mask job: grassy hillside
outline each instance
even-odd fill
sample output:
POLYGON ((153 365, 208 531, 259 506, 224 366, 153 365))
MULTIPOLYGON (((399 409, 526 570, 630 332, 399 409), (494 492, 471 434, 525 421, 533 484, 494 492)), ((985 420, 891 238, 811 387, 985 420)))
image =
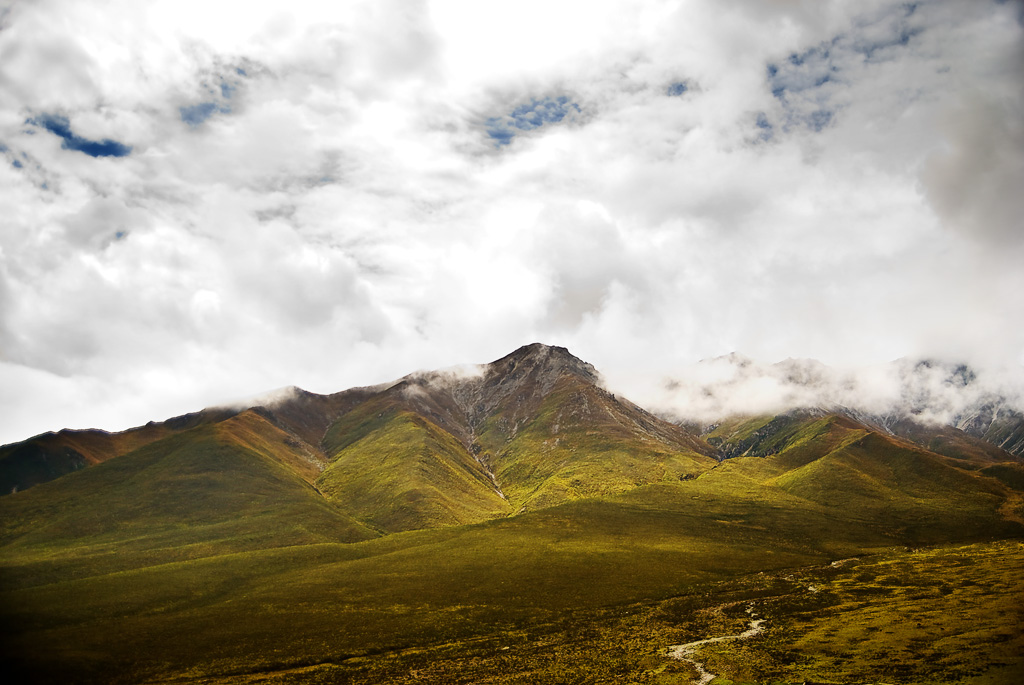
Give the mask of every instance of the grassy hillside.
POLYGON ((168 435, 172 431, 162 426, 151 425, 137 428, 121 433, 110 433, 98 430, 63 430, 56 433, 46 433, 20 443, 0 447, 0 494, 9 494, 23 490, 131 451, 168 435))
POLYGON ((169 435, 198 426, 217 422, 233 416, 237 411, 225 409, 210 409, 173 418, 161 423, 153 423, 116 433, 93 429, 85 430, 65 430, 43 434, 21 442, 0 447, 0 496, 21 491, 70 473, 128 453, 169 435))
POLYGON ((990 463, 987 457, 980 464, 962 458, 952 461, 897 438, 875 432, 849 418, 836 415, 795 417, 791 415, 780 421, 757 419, 718 429, 753 453, 767 456, 729 459, 707 476, 715 478, 735 478, 739 473, 757 483, 843 513, 847 518, 863 520, 868 526, 877 521, 896 531, 903 539, 921 544, 944 540, 952 528, 967 536, 983 534, 994 516, 1008 515, 1011 520, 1017 517, 1005 508, 1017 506, 1017 495, 998 476, 1012 479, 1012 467, 1000 472, 976 471, 990 463), (776 425, 774 433, 763 428, 776 425), (760 431, 757 441, 750 437, 760 431))
POLYGON ((362 402, 338 418, 326 431, 320 446, 330 464, 317 482, 319 489, 358 519, 386 532, 467 523, 553 506, 576 499, 624 492, 644 484, 692 478, 714 466, 713 449, 699 438, 599 388, 595 371, 563 349, 530 345, 486 367, 480 374, 462 378, 441 373, 413 375, 362 402))
POLYGON ((809 683, 877 683, 987 685, 1017 685, 1024 677, 1024 637, 1012 628, 1024 620, 1016 592, 1024 567, 1024 547, 1013 541, 901 551, 776 572, 763 572, 689 587, 681 594, 665 600, 572 612, 550 623, 422 648, 398 650, 374 656, 278 670, 270 673, 237 674, 207 681, 227 684, 330 682, 370 684, 418 682, 435 685, 457 682, 502 684, 629 683, 634 684, 691 685, 699 675, 690 663, 669 657, 669 646, 715 637, 740 634, 750 627, 751 611, 764 622, 757 637, 704 645, 692 655, 714 676, 713 685, 739 684, 794 685, 809 683))
POLYGON ((613 396, 572 377, 563 377, 557 381, 532 416, 519 422, 509 419, 507 413, 497 413, 479 426, 477 439, 482 448, 482 456, 493 466, 498 480, 512 507, 517 511, 542 508, 579 498, 616 494, 646 484, 691 478, 711 468, 717 461, 694 450, 688 440, 660 434, 649 423, 638 417, 613 396))
POLYGON ((3 579, 6 584, 35 583, 246 550, 329 541, 356 541, 376 535, 324 500, 309 483, 304 455, 288 447, 289 436, 268 426, 260 416, 250 413, 221 424, 202 426, 159 440, 124 456, 0 500, 0 541, 3 545, 3 579))
MULTIPOLYGON (((213 428, 200 429, 131 455, 116 476, 126 487, 116 495, 99 480, 119 459, 8 499, 21 507, 4 511, 4 521, 14 521, 4 547, 4 591, 0 593, 6 662, 43 679, 106 682, 223 680, 227 682, 317 682, 406 682, 421 667, 444 683, 443 660, 497 676, 506 665, 518 663, 534 682, 559 682, 555 663, 544 664, 544 653, 583 666, 588 642, 610 637, 608 621, 637 626, 629 619, 677 596, 707 607, 759 575, 922 543, 964 543, 1021 535, 1024 527, 1005 520, 1001 509, 1011 491, 997 480, 974 471, 951 471, 934 457, 904 449, 872 461, 873 443, 855 439, 860 429, 825 420, 791 442, 791 452, 819 442, 832 450, 811 461, 805 453, 791 469, 782 463, 788 455, 730 460, 691 480, 669 480, 601 498, 585 498, 541 511, 470 525, 407 532, 348 544, 339 541, 359 537, 322 498, 316 508, 302 493, 318 496, 293 470, 213 428), (890 470, 910 506, 850 507, 850 484, 878 477, 878 469, 890 470), (40 527, 45 506, 70 507, 65 518, 40 527), (100 512, 98 501, 70 502, 102 487, 110 513, 100 512), (822 491, 805 490, 807 467, 819 468, 822 491), (931 505, 953 489, 958 498, 945 509, 931 505), (200 459, 180 441, 186 436, 208 456, 200 459), (196 481, 201 473, 220 482, 204 491, 196 481), (503 647, 517 650, 515 659, 496 659, 503 647), (161 486, 142 485, 143 474, 161 486)), ((599 668, 636 668, 649 679, 620 682, 687 682, 651 678, 686 677, 686 666, 660 658, 648 645, 633 657, 621 651, 628 638, 622 633, 599 668)), ((403 430, 418 432, 412 442, 438 437, 409 418, 371 415, 382 422, 362 440, 403 430)), ((662 647, 684 641, 679 625, 714 629, 714 615, 700 620, 665 604, 677 627, 665 624, 662 647)))
POLYGON ((392 407, 378 412, 378 404, 372 402, 353 411, 331 429, 324 443, 331 460, 317 482, 318 488, 331 500, 371 526, 391 532, 475 522, 509 514, 511 510, 481 466, 458 440, 421 416, 392 407))
MULTIPOLYGON (((471 526, 407 533, 355 545, 319 544, 233 554, 32 586, 2 593, 5 624, 19 629, 4 640, 10 658, 19 655, 25 668, 57 677, 93 673, 97 682, 131 682, 172 672, 192 677, 290 668, 535 628, 577 611, 669 596, 694 583, 757 571, 827 560, 836 544, 789 543, 779 535, 744 529, 732 505, 711 509, 720 521, 707 518, 708 502, 693 501, 681 486, 663 486, 651 500, 639 495, 627 502, 582 501, 520 517, 471 526), (44 655, 31 646, 48 645, 44 655)), ((885 542, 878 536, 858 539, 871 545, 885 542)))

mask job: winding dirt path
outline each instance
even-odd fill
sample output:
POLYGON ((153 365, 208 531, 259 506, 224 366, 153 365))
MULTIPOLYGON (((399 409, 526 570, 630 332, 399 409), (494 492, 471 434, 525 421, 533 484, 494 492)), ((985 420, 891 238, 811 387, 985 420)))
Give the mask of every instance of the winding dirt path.
MULTIPOLYGON (((699 685, 705 685, 715 678, 715 675, 709 672, 704 668, 703 663, 692 658, 699 647, 709 644, 728 641, 749 639, 761 633, 763 629, 764 619, 752 619, 749 629, 740 634, 716 637, 692 642, 680 645, 676 645, 668 647, 668 656, 680 660, 689 662, 696 668, 699 674, 699 678, 693 682, 699 685)), ((753 616, 752 611, 747 611, 753 616)))

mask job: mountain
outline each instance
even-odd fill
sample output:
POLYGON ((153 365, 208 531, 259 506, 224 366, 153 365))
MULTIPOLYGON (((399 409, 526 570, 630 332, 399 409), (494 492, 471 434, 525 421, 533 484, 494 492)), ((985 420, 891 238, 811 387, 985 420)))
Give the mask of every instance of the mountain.
POLYGON ((478 367, 410 375, 363 402, 329 427, 320 443, 328 462, 316 484, 326 496, 378 528, 389 531, 473 522, 549 506, 577 498, 621 492, 651 482, 691 477, 714 466, 715 450, 695 436, 602 389, 596 371, 563 348, 535 344, 524 347, 492 363, 478 367))
POLYGON ((146 682, 274 683, 527 682, 601 682, 692 682, 697 672, 666 654, 667 646, 743 632, 755 609, 773 631, 762 652, 745 640, 718 668, 735 682, 757 682, 744 664, 755 663, 767 682, 804 682, 807 662, 823 663, 814 680, 887 682, 892 668, 917 668, 917 682, 938 682, 934 663, 956 664, 966 649, 980 671, 1015 667, 1017 640, 1006 627, 1021 559, 1016 541, 1024 537, 1024 464, 1011 453, 953 427, 937 430, 823 407, 723 419, 697 433, 657 417, 603 388, 597 370, 562 348, 533 344, 486 365, 416 373, 384 385, 321 396, 292 387, 247 407, 213 409, 116 434, 62 431, 3 448, 5 480, 42 472, 32 455, 79 454, 82 466, 0 497, 0 661, 17 682, 131 683, 146 682), (817 654, 801 636, 850 629, 866 620, 879 635, 910 630, 913 647, 867 668, 847 655, 817 654), (969 612, 955 635, 924 615, 950 616, 946 602, 969 612), (919 549, 925 546, 944 549, 941 572, 919 549), (896 598, 901 612, 917 611, 878 628, 896 598), (841 661, 854 673, 831 679, 841 661))
POLYGON ((16 492, 129 452, 176 432, 225 419, 237 412, 228 410, 206 410, 174 418, 159 424, 152 423, 117 433, 110 433, 100 430, 62 430, 43 434, 22 442, 0 446, 0 493, 5 494, 16 492))
POLYGON ((698 432, 739 417, 784 416, 794 412, 839 413, 886 432, 936 447, 945 442, 947 452, 996 450, 990 454, 1024 456, 1024 412, 1023 379, 1008 372, 977 371, 965 364, 925 360, 900 359, 888 364, 854 370, 832 368, 812 359, 789 359, 765 366, 736 353, 703 361, 664 383, 664 395, 656 401, 658 414, 698 432))
POLYGON ((602 389, 597 371, 562 348, 533 343, 490 364, 444 371, 414 373, 390 384, 320 396, 294 387, 274 394, 272 401, 246 409, 212 409, 115 434, 92 430, 46 434, 0 450, 0 481, 8 494, 150 446, 155 450, 175 444, 166 439, 205 426, 224 426, 252 414, 264 419, 261 425, 249 428, 270 443, 283 442, 286 452, 299 454, 316 475, 309 481, 339 509, 374 530, 386 532, 480 521, 583 497, 621 492, 647 483, 693 477, 715 465, 717 451, 699 438, 602 389))
POLYGON ((983 440, 1017 456, 1024 456, 1024 414, 1011 406, 1003 397, 991 397, 963 410, 956 416, 954 425, 956 429, 983 440))
MULTIPOLYGON (((940 441, 948 454, 924 448, 919 444, 841 414, 804 410, 769 416, 723 422, 705 436, 732 458, 728 461, 761 460, 758 472, 767 476, 766 480, 790 493, 821 504, 846 507, 864 517, 874 511, 889 518, 894 525, 905 516, 920 522, 932 515, 938 517, 932 524, 942 525, 941 520, 948 516, 963 517, 972 496, 976 505, 1003 490, 999 481, 1007 482, 1003 474, 1024 473, 1020 460, 986 443, 965 437, 957 441, 919 434, 924 442, 940 441)), ((1011 517, 1019 520, 1021 511, 1011 517)))

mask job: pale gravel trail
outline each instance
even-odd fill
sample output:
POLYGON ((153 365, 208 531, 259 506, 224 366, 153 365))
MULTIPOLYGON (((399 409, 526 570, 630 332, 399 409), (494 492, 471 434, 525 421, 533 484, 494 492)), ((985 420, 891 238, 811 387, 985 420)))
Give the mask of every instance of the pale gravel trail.
POLYGON ((715 678, 715 675, 707 671, 701 662, 691 658, 698 647, 709 644, 727 641, 749 639, 761 633, 763 629, 764 619, 756 619, 751 621, 749 629, 740 634, 705 639, 680 645, 676 645, 668 647, 668 655, 673 658, 692 663, 699 673, 699 678, 693 682, 697 685, 705 685, 715 678))

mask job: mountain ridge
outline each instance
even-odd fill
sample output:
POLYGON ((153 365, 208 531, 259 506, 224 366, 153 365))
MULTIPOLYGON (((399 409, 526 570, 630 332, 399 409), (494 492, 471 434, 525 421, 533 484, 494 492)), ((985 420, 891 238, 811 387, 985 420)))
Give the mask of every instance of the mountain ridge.
POLYGON ((535 343, 520 348, 488 364, 411 373, 391 383, 321 395, 293 387, 274 393, 260 405, 213 408, 114 434, 96 430, 55 437, 45 435, 0 450, 0 482, 10 494, 48 480, 59 479, 88 466, 114 460, 206 426, 218 427, 241 450, 253 450, 272 442, 281 453, 282 462, 347 515, 380 532, 470 523, 590 496, 610 494, 659 480, 693 477, 715 465, 719 452, 698 437, 603 389, 597 369, 562 348, 535 343), (76 448, 88 445, 88 459, 76 448))
MULTIPOLYGON (((0 447, 0 493, 13 493, 127 453, 168 436, 202 425, 219 423, 247 411, 255 411, 296 440, 322 472, 328 469, 343 446, 335 437, 328 440, 333 425, 349 413, 373 399, 417 416, 456 440, 468 455, 468 466, 499 498, 509 502, 500 481, 530 476, 509 458, 516 442, 530 442, 536 450, 562 453, 565 436, 561 422, 552 420, 525 439, 518 436, 537 420, 545 400, 557 387, 563 402, 575 409, 560 408, 558 415, 571 421, 597 421, 618 440, 649 442, 660 449, 717 459, 739 456, 751 448, 735 441, 727 445, 705 440, 718 424, 707 425, 679 419, 671 413, 655 414, 606 390, 597 369, 562 347, 530 343, 490 363, 411 373, 391 382, 322 395, 291 386, 254 402, 210 408, 114 433, 95 429, 52 432, 0 447)), ((953 425, 936 425, 926 406, 933 394, 949 386, 970 387, 977 377, 967 366, 924 362, 902 365, 902 374, 917 383, 917 390, 903 392, 912 398, 909 411, 879 413, 841 405, 795 407, 773 415, 775 424, 759 427, 762 431, 780 427, 798 415, 836 413, 946 455, 970 453, 974 458, 1001 461, 1024 452, 1024 416, 995 396, 984 394, 953 417, 953 425), (929 385, 914 375, 924 373, 929 385)), ((812 360, 788 360, 775 365, 787 383, 803 386, 820 386, 827 368, 812 360)), ((742 370, 757 369, 753 362, 736 354, 716 360, 742 370)), ((528 494, 520 488, 516 508, 527 505, 528 494)), ((717 423, 738 421, 743 415, 723 416, 717 423)), ((467 457, 450 452, 449 457, 461 462, 467 457)), ((534 462, 533 471, 545 466, 534 462)), ((570 483, 581 479, 567 476, 570 483)))

